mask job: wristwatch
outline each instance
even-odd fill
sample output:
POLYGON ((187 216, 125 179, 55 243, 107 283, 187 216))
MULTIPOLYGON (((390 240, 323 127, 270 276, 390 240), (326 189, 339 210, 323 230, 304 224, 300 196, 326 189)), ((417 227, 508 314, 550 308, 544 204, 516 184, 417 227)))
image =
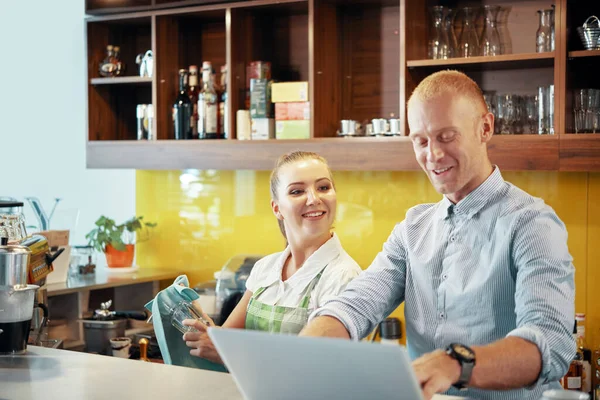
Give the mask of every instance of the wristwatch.
POLYGON ((451 343, 446 349, 447 354, 458 361, 461 367, 461 373, 458 381, 453 384, 455 388, 462 390, 466 389, 466 386, 470 380, 475 363, 475 352, 470 348, 468 346, 456 343, 451 343))

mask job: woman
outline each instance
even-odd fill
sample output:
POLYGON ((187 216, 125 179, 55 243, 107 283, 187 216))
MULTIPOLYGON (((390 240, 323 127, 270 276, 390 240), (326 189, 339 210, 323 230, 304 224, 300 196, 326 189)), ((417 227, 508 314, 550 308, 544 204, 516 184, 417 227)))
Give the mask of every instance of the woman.
MULTIPOLYGON (((288 245, 284 251, 266 256, 255 264, 247 281, 245 294, 222 326, 228 328, 251 329, 279 333, 298 334, 306 324, 310 313, 330 299, 338 295, 361 270, 357 263, 344 251, 337 236, 331 230, 335 218, 337 201, 333 177, 325 159, 314 153, 306 152, 294 152, 280 157, 271 175, 270 185, 271 193, 271 207, 288 245)), ((192 348, 190 354, 215 362, 223 363, 206 332, 206 325, 197 320, 185 320, 183 324, 195 327, 199 332, 188 332, 184 336, 187 346, 192 348)), ((213 321, 205 315, 209 324, 213 326, 213 321)))

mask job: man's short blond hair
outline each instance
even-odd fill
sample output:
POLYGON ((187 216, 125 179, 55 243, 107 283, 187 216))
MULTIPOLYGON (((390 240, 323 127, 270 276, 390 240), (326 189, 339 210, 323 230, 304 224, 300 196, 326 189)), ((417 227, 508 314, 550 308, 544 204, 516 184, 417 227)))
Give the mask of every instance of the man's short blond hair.
POLYGON ((489 112, 481 90, 475 81, 462 72, 454 70, 446 70, 433 73, 420 82, 413 92, 408 102, 409 109, 413 99, 417 99, 423 102, 437 98, 448 93, 461 95, 472 101, 482 113, 489 112))

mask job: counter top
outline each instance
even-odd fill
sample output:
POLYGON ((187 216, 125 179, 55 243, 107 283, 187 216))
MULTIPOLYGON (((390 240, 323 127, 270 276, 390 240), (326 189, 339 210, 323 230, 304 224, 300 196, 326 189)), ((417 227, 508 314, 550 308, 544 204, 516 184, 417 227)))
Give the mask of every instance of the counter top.
POLYGON ((122 272, 112 272, 107 270, 107 268, 97 268, 94 274, 82 275, 75 277, 69 277, 66 282, 56 283, 46 285, 48 296, 54 296, 76 292, 84 290, 91 290, 115 287, 147 282, 166 280, 173 280, 182 273, 175 270, 141 268, 133 272, 124 273, 122 272))
MULTIPOLYGON (((28 346, 27 354, 19 356, 0 356, 0 398, 8 398, 17 400, 42 399, 59 399, 63 400, 78 399, 127 399, 164 400, 178 397, 185 398, 220 400, 239 400, 244 399, 229 374, 140 361, 47 348, 28 346)), ((434 400, 448 400, 457 398, 437 395, 434 400)))

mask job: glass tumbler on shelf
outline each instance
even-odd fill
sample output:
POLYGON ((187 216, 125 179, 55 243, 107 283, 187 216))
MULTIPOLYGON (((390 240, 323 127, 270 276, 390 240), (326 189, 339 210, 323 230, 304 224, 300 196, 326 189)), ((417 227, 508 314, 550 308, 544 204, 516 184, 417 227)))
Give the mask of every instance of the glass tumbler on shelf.
POLYGON ((518 112, 517 107, 516 96, 509 94, 504 94, 496 96, 497 113, 498 125, 500 134, 514 134, 514 126, 517 121, 518 112))
POLYGON ((538 113, 537 96, 533 95, 529 95, 523 97, 524 103, 524 116, 523 120, 524 126, 524 133, 531 134, 537 134, 538 118, 538 113))
POLYGON ((431 22, 428 46, 428 57, 431 59, 447 59, 451 57, 449 49, 449 42, 444 25, 446 10, 446 8, 442 6, 435 6, 430 8, 431 22))
POLYGON ((553 95, 553 89, 551 92, 550 87, 538 87, 538 115, 537 134, 552 134, 554 129, 550 129, 553 122, 553 105, 551 108, 552 101, 550 100, 550 96, 553 95))
POLYGON ((539 25, 538 29, 536 33, 536 53, 549 52, 554 49, 554 44, 552 43, 553 35, 552 33, 554 20, 554 9, 546 9, 544 10, 539 10, 537 11, 539 19, 539 25))
POLYGON ((496 6, 487 5, 483 7, 484 17, 484 23, 480 43, 481 48, 480 51, 480 55, 485 56, 496 56, 501 54, 499 33, 497 27, 497 20, 500 7, 496 6))
POLYGON ((475 22, 477 15, 477 9, 472 7, 464 7, 462 10, 462 30, 459 42, 459 57, 469 57, 478 56, 480 47, 476 29, 475 22))

